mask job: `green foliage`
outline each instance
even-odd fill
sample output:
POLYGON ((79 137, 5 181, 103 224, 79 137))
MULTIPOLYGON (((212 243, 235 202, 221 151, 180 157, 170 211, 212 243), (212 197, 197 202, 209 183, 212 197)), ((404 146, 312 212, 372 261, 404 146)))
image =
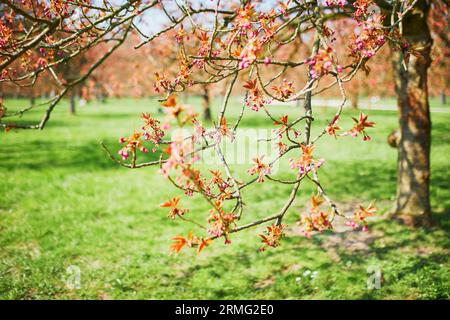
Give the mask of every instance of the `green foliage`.
MULTIPOLYGON (((97 299, 119 298, 174 299, 202 298, 221 299, 267 298, 280 299, 390 299, 395 298, 448 299, 450 290, 449 238, 450 224, 450 173, 447 156, 450 152, 450 115, 433 113, 432 176, 432 203, 437 223, 431 230, 411 230, 394 221, 377 219, 371 223, 370 233, 363 236, 352 232, 323 234, 310 239, 305 239, 295 227, 295 221, 314 188, 306 182, 286 221, 291 227, 280 248, 259 252, 260 240, 256 235, 262 228, 248 230, 232 236, 232 245, 225 245, 219 239, 198 256, 189 251, 173 256, 167 255, 172 235, 187 234, 186 225, 168 219, 166 210, 159 208, 159 204, 178 192, 157 173, 157 168, 130 170, 119 167, 108 159, 97 143, 103 139, 115 152, 120 147, 116 139, 141 125, 138 114, 143 111, 156 113, 157 103, 147 100, 119 100, 105 104, 93 103, 79 108, 77 117, 69 116, 64 105, 59 105, 45 131, 8 132, 0 134, 0 299, 84 298, 97 299), (379 290, 367 290, 367 268, 372 265, 380 265, 384 281, 379 290), (68 266, 76 266, 81 270, 80 289, 68 289, 65 284, 68 266)), ((348 137, 336 140, 327 136, 318 146, 317 153, 327 159, 320 176, 329 194, 342 205, 353 209, 355 203, 376 200, 382 211, 388 209, 395 194, 395 173, 396 151, 387 145, 386 137, 397 124, 396 112, 369 111, 370 118, 378 124, 370 133, 374 140, 366 142, 348 137)), ((256 192, 248 191, 248 214, 262 217, 278 210, 289 193, 289 188, 265 181, 256 192)), ((262 115, 247 110, 243 125, 247 127, 270 127, 262 115)), ((204 219, 208 206, 194 198, 191 203, 185 203, 193 217, 204 219)), ((289 113, 293 119, 300 110, 293 106, 270 106, 276 116, 289 113)), ((316 122, 332 118, 331 109, 316 108, 316 122)), ((354 111, 344 111, 340 126, 349 128, 354 111)), ((287 166, 278 172, 280 178, 291 178, 287 166)), ((38 113, 30 113, 22 121, 29 121, 38 113)), ((235 102, 236 113, 240 106, 235 102)))

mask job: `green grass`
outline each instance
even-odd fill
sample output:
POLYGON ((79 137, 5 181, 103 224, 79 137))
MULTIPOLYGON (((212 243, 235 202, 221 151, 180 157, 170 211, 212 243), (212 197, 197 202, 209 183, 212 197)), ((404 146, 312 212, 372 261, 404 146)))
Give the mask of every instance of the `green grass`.
MULTIPOLYGON (((314 187, 305 182, 286 220, 291 227, 280 248, 259 252, 261 227, 234 234, 231 246, 217 240, 199 256, 190 251, 184 251, 177 256, 168 256, 171 236, 199 230, 178 220, 170 220, 158 204, 180 193, 159 175, 156 168, 129 170, 119 167, 108 159, 97 143, 104 140, 115 152, 118 148, 117 139, 140 125, 139 115, 141 111, 156 112, 157 104, 150 100, 118 100, 104 104, 92 103, 79 109, 77 116, 68 116, 65 103, 58 105, 45 131, 0 132, 0 299, 131 299, 396 299, 448 299, 450 290, 449 238, 450 226, 450 168, 448 158, 450 151, 450 114, 432 114, 433 128, 431 200, 437 225, 432 229, 412 230, 394 221, 377 219, 372 223, 370 233, 325 233, 307 240, 297 229, 295 223, 314 187), (367 267, 380 266, 384 278, 380 290, 367 290, 367 267), (81 273, 79 289, 66 288, 65 281, 70 266, 78 267, 81 273), (307 275, 309 270, 318 274, 314 279, 307 275)), ((395 194, 396 152, 386 144, 387 134, 397 126, 396 112, 370 111, 370 118, 378 124, 371 132, 372 141, 364 142, 360 139, 344 138, 337 141, 327 136, 318 145, 317 154, 327 159, 319 174, 329 194, 344 208, 376 200, 382 212, 389 208, 395 194)), ((289 193, 289 187, 267 181, 244 193, 247 203, 245 221, 277 212, 289 193)), ((183 204, 191 209, 189 215, 198 219, 206 219, 208 207, 200 198, 193 197, 191 201, 183 199, 183 204)), ((246 111, 242 126, 249 128, 272 128, 262 114, 246 111)), ((272 106, 275 115, 288 113, 292 119, 301 111, 293 107, 272 106)), ((316 108, 316 122, 323 123, 332 117, 332 110, 316 108)), ((340 125, 348 128, 355 111, 347 110, 340 125)), ((283 178, 292 178, 292 173, 285 162, 277 174, 283 178)), ((42 109, 24 116, 23 121, 36 120, 42 109)), ((239 166, 235 168, 242 178, 248 166, 239 166)), ((27 101, 11 101, 12 110, 27 101)), ((238 111, 239 105, 237 101, 231 106, 235 115, 238 111)), ((191 99, 191 103, 198 105, 199 100, 191 99)))

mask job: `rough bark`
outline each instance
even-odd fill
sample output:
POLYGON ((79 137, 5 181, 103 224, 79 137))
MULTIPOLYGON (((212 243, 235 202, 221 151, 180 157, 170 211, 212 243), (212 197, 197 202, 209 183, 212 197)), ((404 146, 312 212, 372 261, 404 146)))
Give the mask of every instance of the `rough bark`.
POLYGON ((431 62, 431 51, 432 41, 427 22, 429 6, 428 2, 424 0, 419 0, 414 10, 403 22, 404 35, 414 53, 407 56, 400 51, 394 52, 394 66, 396 77, 396 87, 399 112, 400 136, 398 148, 397 194, 396 199, 395 214, 409 225, 431 225, 431 212, 429 194, 430 166, 431 123, 430 116, 427 83, 427 72, 431 62))

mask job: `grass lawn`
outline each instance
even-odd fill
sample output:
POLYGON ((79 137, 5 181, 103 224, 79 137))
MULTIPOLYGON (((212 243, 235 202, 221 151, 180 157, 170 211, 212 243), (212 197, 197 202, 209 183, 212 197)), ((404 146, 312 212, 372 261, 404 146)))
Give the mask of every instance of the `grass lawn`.
MULTIPOLYGON (((413 230, 393 221, 375 219, 371 224, 369 233, 353 232, 324 233, 307 240, 294 224, 314 189, 306 181, 285 221, 290 227, 280 247, 259 253, 261 226, 232 235, 232 245, 224 245, 222 240, 216 241, 199 256, 187 249, 178 255, 168 255, 172 236, 190 231, 201 233, 191 225, 167 218, 167 211, 158 207, 159 203, 181 193, 157 173, 157 168, 130 170, 119 167, 108 159, 97 143, 104 140, 115 152, 119 147, 118 138, 131 132, 140 125, 139 114, 144 111, 155 113, 158 104, 151 100, 112 100, 105 104, 93 102, 79 108, 76 116, 68 116, 66 103, 58 105, 45 131, 0 132, 0 299, 289 299, 448 299, 450 291, 450 187, 450 114, 433 114, 432 175, 431 194, 436 226, 429 230, 413 230), (382 274, 381 289, 367 290, 368 271, 378 267, 382 274), (72 270, 80 270, 80 288, 72 288, 65 286, 72 270)), ((337 140, 327 136, 319 143, 317 154, 327 159, 320 171, 321 179, 330 196, 344 208, 351 210, 357 204, 376 200, 381 213, 390 208, 395 192, 396 166, 396 151, 387 145, 386 137, 397 125, 397 113, 385 111, 369 111, 370 118, 378 124, 370 133, 373 139, 369 142, 349 137, 337 140)), ((268 181, 244 192, 248 207, 242 223, 277 212, 289 194, 290 187, 268 181)), ((243 127, 264 129, 272 126, 262 114, 246 110, 243 127)), ((183 201, 191 210, 189 216, 206 219, 208 207, 199 197, 183 201)), ((290 114, 292 120, 300 110, 292 106, 271 106, 275 115, 290 114)), ((316 108, 316 123, 332 118, 332 109, 316 108)), ((346 110, 340 124, 347 128, 357 111, 346 110)), ((289 179, 292 175, 285 159, 277 175, 289 179)), ((39 109, 23 117, 23 122, 38 118, 39 109)), ((240 165, 236 169, 246 180, 245 170, 248 166, 240 165)), ((237 101, 231 106, 237 114, 240 107, 237 101)), ((27 101, 12 101, 16 108, 27 101)), ((199 105, 199 101, 192 99, 193 104, 199 105)), ((212 112, 217 115, 217 106, 212 112)))

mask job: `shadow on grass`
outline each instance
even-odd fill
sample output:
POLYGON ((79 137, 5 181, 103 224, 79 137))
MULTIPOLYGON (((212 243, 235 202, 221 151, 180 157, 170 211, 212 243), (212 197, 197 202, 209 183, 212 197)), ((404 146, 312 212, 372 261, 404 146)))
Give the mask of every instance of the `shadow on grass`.
MULTIPOLYGON (((44 130, 48 130, 50 128, 64 128, 71 127, 75 128, 79 126, 79 123, 75 121, 71 121, 71 118, 67 118, 67 120, 50 119, 45 125, 44 130)), ((36 126, 39 125, 41 119, 40 119, 39 115, 33 120, 21 120, 11 119, 11 121, 5 121, 5 122, 14 124, 20 126, 27 126, 32 125, 36 126)), ((21 134, 23 129, 12 128, 10 134, 21 134)), ((37 133, 39 129, 28 129, 31 130, 36 130, 37 133)), ((0 136, 4 134, 4 132, 0 132, 0 136)), ((73 120, 78 120, 74 116, 73 120)))
POLYGON ((433 122, 432 127, 433 132, 432 133, 432 147, 444 145, 449 145, 450 143, 450 134, 447 133, 450 131, 450 123, 446 122, 433 122))
POLYGON ((327 185, 328 193, 337 199, 341 199, 345 200, 352 199, 359 199, 380 200, 389 199, 395 194, 396 186, 396 168, 394 163, 377 161, 373 162, 366 161, 360 162, 356 161, 352 162, 330 161, 328 166, 324 168, 321 177, 322 184, 327 185))
POLYGON ((158 107, 152 106, 148 107, 136 106, 136 108, 130 107, 124 107, 122 108, 118 107, 114 107, 114 109, 107 109, 107 105, 105 108, 100 107, 100 112, 98 109, 92 110, 85 109, 81 114, 81 112, 75 117, 83 119, 104 122, 104 121, 120 119, 121 120, 127 119, 140 121, 142 112, 148 112, 153 116, 158 118, 159 117, 163 118, 166 115, 162 111, 158 112, 158 107))
MULTIPOLYGON (((109 158, 98 142, 93 140, 80 145, 70 144, 64 141, 50 141, 38 140, 10 145, 2 150, 0 157, 0 161, 4 170, 29 169, 34 170, 38 170, 58 168, 65 168, 81 170, 93 170, 98 169, 105 170, 123 168, 109 158)), ((158 152, 154 153, 150 152, 148 154, 138 153, 138 162, 154 161, 159 159, 158 152)), ((120 147, 116 140, 108 139, 104 141, 112 153, 119 159, 118 151, 120 147)))
POLYGON ((123 120, 127 119, 132 120, 139 120, 141 112, 137 111, 135 113, 131 112, 123 113, 114 112, 106 113, 89 113, 87 112, 79 115, 78 118, 87 120, 95 122, 98 121, 119 120, 123 120))

